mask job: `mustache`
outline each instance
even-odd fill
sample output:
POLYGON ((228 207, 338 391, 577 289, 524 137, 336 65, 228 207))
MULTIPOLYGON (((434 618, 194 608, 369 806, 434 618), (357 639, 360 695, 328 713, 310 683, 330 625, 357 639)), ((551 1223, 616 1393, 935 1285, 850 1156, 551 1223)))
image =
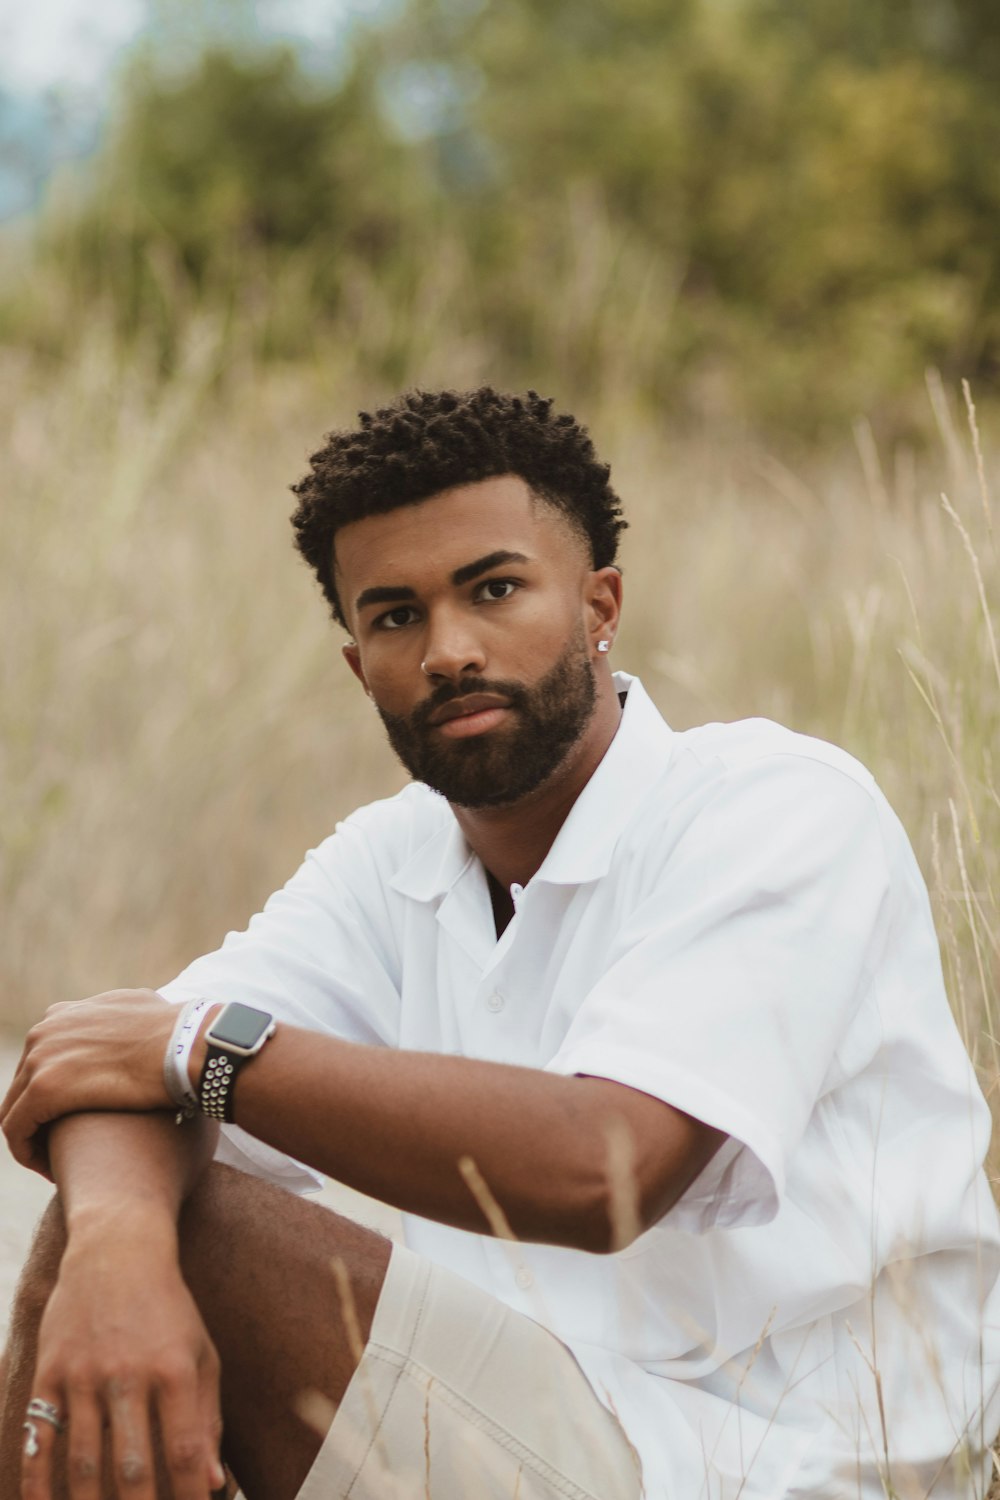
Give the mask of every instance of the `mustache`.
POLYGON ((426 728, 432 715, 443 706, 457 699, 475 694, 493 694, 507 699, 510 707, 515 708, 522 707, 529 695, 523 685, 514 681, 497 680, 493 681, 483 678, 469 678, 463 680, 460 686, 456 687, 446 683, 441 685, 412 712, 409 723, 416 729, 426 728))

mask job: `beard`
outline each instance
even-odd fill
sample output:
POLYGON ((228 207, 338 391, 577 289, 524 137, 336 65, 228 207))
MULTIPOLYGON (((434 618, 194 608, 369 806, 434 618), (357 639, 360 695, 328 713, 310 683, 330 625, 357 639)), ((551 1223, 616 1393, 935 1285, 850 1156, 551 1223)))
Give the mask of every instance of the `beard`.
POLYGON ((395 715, 378 708, 392 748, 412 777, 442 794, 450 803, 467 808, 498 807, 514 803, 539 787, 556 771, 582 736, 596 705, 596 686, 582 628, 547 674, 530 688, 518 682, 477 678, 463 679, 460 688, 444 683, 409 716, 395 715), (429 722, 431 715, 454 699, 476 693, 496 694, 508 700, 510 725, 464 739, 448 740, 429 722))

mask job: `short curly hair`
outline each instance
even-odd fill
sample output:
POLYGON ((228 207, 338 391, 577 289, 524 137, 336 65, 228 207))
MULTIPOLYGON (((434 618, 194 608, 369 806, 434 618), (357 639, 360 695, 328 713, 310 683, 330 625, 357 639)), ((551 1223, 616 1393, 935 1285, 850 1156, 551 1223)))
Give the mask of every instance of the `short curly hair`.
POLYGON ((529 390, 524 396, 500 393, 485 385, 469 392, 414 390, 372 413, 360 412, 358 428, 333 432, 310 460, 310 473, 291 487, 300 502, 291 518, 299 551, 314 570, 336 621, 347 628, 334 577, 334 539, 339 528, 362 518, 421 502, 449 488, 507 474, 519 475, 535 495, 562 511, 588 543, 595 569, 615 562, 619 535, 626 525, 618 498, 610 485, 610 467, 598 460, 586 429, 571 415, 553 413, 552 401, 529 390))

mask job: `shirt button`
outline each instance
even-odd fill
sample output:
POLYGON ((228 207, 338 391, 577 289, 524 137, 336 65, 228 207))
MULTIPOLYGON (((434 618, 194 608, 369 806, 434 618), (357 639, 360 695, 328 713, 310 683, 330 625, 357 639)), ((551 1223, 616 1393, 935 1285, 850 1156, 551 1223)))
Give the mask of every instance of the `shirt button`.
POLYGON ((518 898, 522 895, 524 889, 522 885, 516 882, 513 882, 510 887, 511 898, 516 902, 518 898))
POLYGON ((490 1011, 495 1013, 499 1012, 504 1008, 505 1002, 503 995, 498 991, 494 990, 488 997, 486 1003, 487 1007, 490 1011))
POLYGON ((534 1278, 531 1272, 524 1266, 518 1268, 515 1274, 515 1281, 518 1288, 525 1291, 530 1289, 534 1283, 534 1278))

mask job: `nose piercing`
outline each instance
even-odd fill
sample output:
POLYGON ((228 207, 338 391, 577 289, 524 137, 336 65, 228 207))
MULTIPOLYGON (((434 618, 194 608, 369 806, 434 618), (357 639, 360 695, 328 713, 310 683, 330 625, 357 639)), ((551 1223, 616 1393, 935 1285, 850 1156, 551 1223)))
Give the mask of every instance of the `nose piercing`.
POLYGON ((426 661, 422 661, 420 665, 421 672, 425 675, 429 677, 432 675, 428 670, 427 666, 426 661))
POLYGON ((602 639, 597 642, 597 651, 601 653, 607 653, 610 649, 610 641, 602 639))

